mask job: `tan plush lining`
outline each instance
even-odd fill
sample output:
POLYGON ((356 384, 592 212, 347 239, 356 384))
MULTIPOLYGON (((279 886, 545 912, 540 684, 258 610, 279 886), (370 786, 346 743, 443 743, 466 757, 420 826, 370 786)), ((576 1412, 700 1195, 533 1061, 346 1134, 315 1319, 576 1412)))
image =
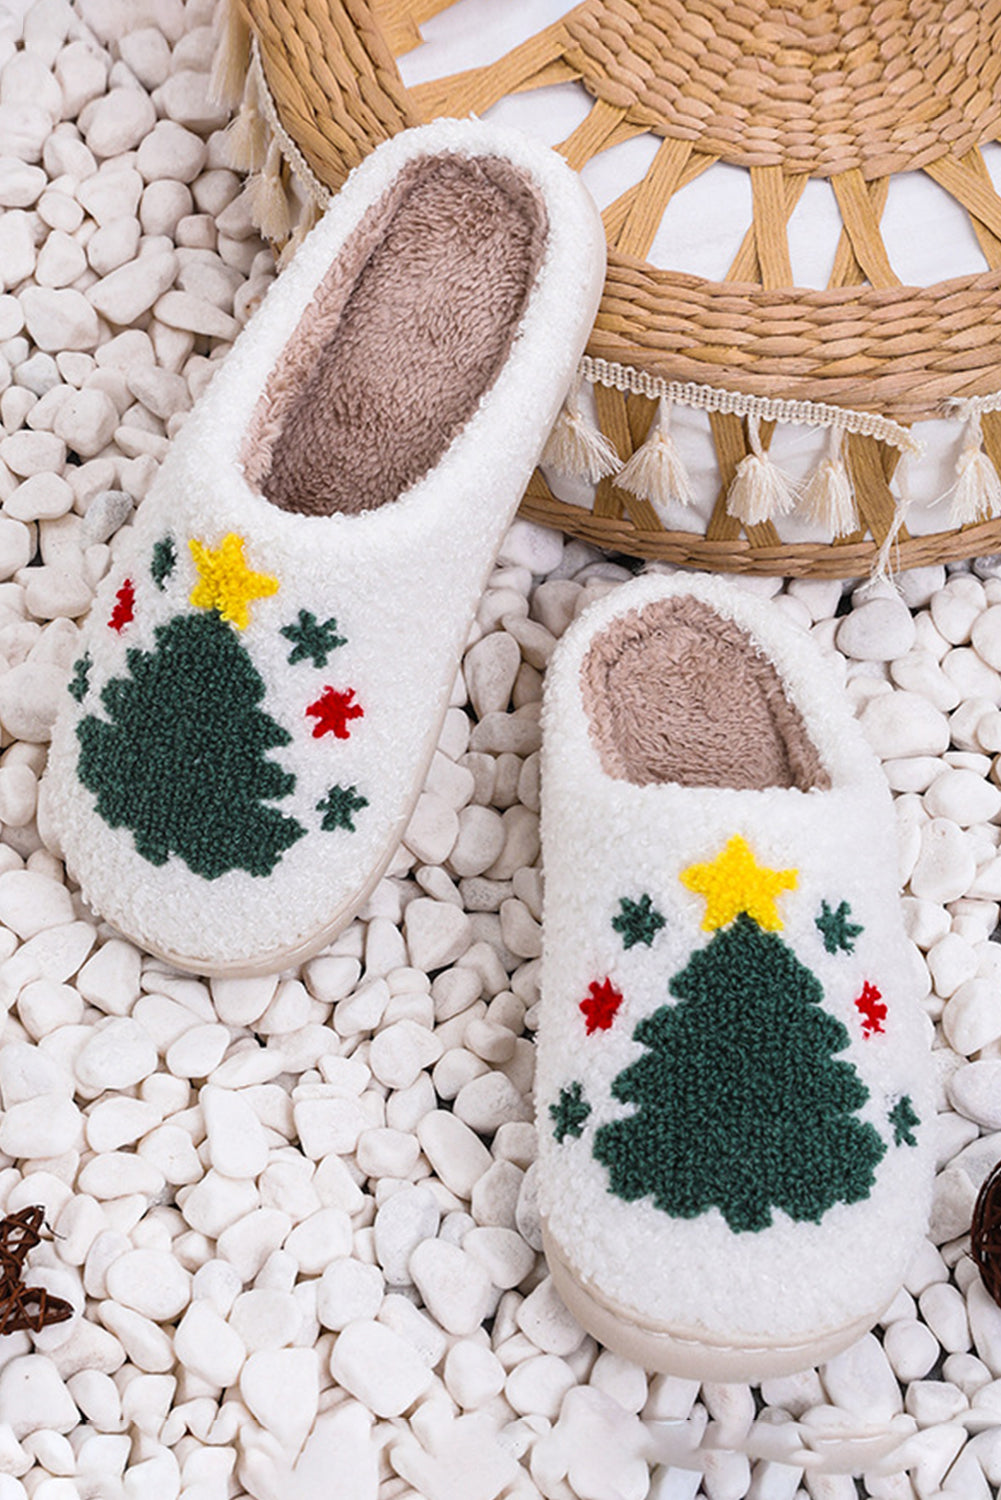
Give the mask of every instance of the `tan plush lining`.
POLYGON ((366 215, 329 270, 275 366, 251 422, 241 457, 247 478, 280 508, 312 514, 353 513, 391 502, 433 468, 495 380, 510 350, 544 251, 547 225, 544 202, 528 175, 502 159, 444 154, 411 163, 366 215))
POLYGON ((742 788, 795 787, 803 791, 831 784, 799 713, 789 701, 774 665, 757 652, 747 633, 700 601, 689 596, 663 600, 615 619, 591 644, 581 668, 581 689, 591 734, 606 775, 640 784, 672 782, 684 785, 742 788))

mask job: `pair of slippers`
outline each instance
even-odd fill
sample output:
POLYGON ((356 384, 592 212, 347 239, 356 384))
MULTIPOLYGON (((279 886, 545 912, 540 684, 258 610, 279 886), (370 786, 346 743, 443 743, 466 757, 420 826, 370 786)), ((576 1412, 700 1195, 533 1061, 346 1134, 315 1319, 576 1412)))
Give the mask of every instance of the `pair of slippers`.
MULTIPOLYGON (((53 737, 39 817, 92 907, 143 947, 195 972, 247 974, 286 968, 324 947, 351 919, 388 867, 422 786, 476 605, 504 533, 576 369, 603 287, 604 235, 591 199, 561 159, 523 137, 472 121, 440 121, 386 142, 356 171, 270 293, 179 436, 96 600, 53 737)), ((714 580, 644 577, 606 597, 570 628, 548 668, 544 714, 543 799, 546 905, 537 1087, 544 1242, 558 1290, 588 1330, 644 1365, 700 1378, 753 1380, 822 1360, 869 1327, 899 1287, 928 1211, 932 1108, 923 1017, 907 989, 888 791, 819 655, 768 607, 714 580)))

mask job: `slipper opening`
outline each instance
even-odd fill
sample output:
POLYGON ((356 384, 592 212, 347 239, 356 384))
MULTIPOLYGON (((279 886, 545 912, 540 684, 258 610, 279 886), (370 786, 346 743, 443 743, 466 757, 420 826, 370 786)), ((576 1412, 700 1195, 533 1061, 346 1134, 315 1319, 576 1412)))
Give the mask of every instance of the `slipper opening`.
POLYGON ((759 652, 746 632, 698 598, 682 596, 659 601, 617 617, 592 641, 581 667, 581 692, 591 736, 605 774, 640 785, 658 783, 752 789, 774 786, 804 790, 827 788, 831 782, 798 710, 789 700, 775 666, 759 652))
POLYGON ((501 158, 442 154, 415 160, 400 173, 341 249, 276 363, 251 422, 241 457, 247 479, 279 508, 306 514, 357 513, 391 503, 432 469, 473 414, 507 359, 546 247, 547 219, 543 198, 528 173, 501 158))

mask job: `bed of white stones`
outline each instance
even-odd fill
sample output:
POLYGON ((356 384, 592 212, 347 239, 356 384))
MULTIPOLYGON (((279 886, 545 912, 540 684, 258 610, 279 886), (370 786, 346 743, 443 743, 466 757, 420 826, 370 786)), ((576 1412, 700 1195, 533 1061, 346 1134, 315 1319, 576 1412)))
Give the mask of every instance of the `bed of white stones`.
POLYGON ((547 1277, 533 1205, 532 1046, 539 946, 538 706, 545 661, 571 617, 628 573, 587 546, 521 523, 513 528, 481 606, 435 763, 404 848, 366 910, 329 952, 282 978, 203 983, 170 971, 93 921, 40 841, 33 817, 49 726, 76 652, 77 625, 175 431, 274 273, 226 163, 222 115, 207 95, 212 0, 0 0, 0 999, 0 1209, 43 1203, 55 1236, 32 1255, 33 1276, 79 1310, 69 1324, 0 1338, 0 1500, 301 1500, 419 1495, 431 1500, 693 1500, 851 1500, 856 1479, 816 1468, 826 1441, 850 1439, 868 1495, 985 1498, 1001 1480, 1001 1321, 964 1252, 974 1192, 1001 1152, 1001 947, 990 943, 1001 903, 1001 571, 988 562, 903 576, 900 595, 824 583, 756 584, 834 657, 897 796, 906 915, 940 1071, 940 1166, 931 1241, 880 1330, 819 1371, 753 1389, 658 1378, 598 1349, 560 1308, 547 1277))

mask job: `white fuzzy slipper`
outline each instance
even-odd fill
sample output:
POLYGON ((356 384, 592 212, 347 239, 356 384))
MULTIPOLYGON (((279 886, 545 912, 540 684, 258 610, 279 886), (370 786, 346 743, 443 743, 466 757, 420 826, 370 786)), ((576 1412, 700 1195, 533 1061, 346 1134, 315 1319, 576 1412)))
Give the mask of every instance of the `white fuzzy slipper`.
POLYGON ((277 970, 317 950, 348 922, 386 868, 409 819, 432 754, 472 615, 498 548, 559 408, 593 320, 603 280, 604 235, 590 196, 560 157, 517 133, 476 122, 443 120, 392 138, 355 171, 266 298, 179 435, 94 606, 51 749, 42 814, 90 905, 135 941, 179 965, 208 973, 277 970))
POLYGON ((598 1339, 645 1366, 697 1379, 756 1381, 823 1361, 867 1331, 896 1293, 924 1232, 931 1195, 934 1111, 927 1021, 914 997, 897 896, 895 830, 888 788, 835 679, 812 642, 770 605, 713 578, 644 576, 607 595, 573 625, 548 665, 543 722, 542 830, 545 877, 544 945, 536 1091, 540 1141, 539 1194, 549 1266, 566 1305, 598 1339))

